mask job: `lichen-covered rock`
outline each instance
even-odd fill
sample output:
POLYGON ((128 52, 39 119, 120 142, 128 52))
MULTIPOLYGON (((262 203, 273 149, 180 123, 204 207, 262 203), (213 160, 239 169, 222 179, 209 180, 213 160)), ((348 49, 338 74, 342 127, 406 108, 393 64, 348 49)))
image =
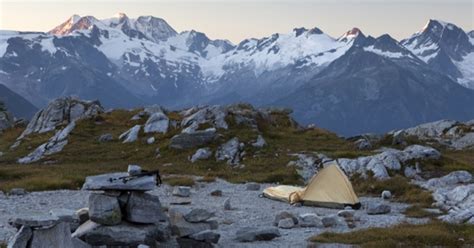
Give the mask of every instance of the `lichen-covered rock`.
POLYGON ((123 143, 129 143, 134 142, 138 139, 138 135, 141 128, 141 125, 135 125, 135 126, 131 128, 125 132, 120 135, 118 139, 123 140, 123 143))
POLYGON ((235 137, 220 146, 216 152, 216 160, 219 161, 226 161, 230 165, 238 165, 240 162, 241 157, 241 153, 243 149, 243 145, 240 143, 238 138, 236 137, 235 137))
POLYGON ((153 132, 161 133, 165 133, 168 131, 169 125, 169 119, 164 112, 157 112, 152 114, 151 114, 144 126, 144 132, 147 133, 155 133, 153 132))
POLYGON ((68 141, 68 137, 70 133, 71 133, 75 126, 75 122, 74 121, 69 124, 63 129, 59 131, 51 138, 45 143, 36 148, 33 152, 22 158, 18 159, 18 163, 25 164, 36 162, 40 160, 45 156, 57 153, 61 151, 67 145, 68 141))
POLYGON ((228 113, 227 109, 222 106, 207 106, 200 109, 193 113, 188 112, 184 112, 185 116, 181 122, 181 126, 185 129, 183 129, 183 133, 192 133, 199 129, 199 125, 204 124, 209 124, 213 127, 217 129, 228 129, 228 125, 225 119, 228 113))
POLYGON ((176 135, 171 138, 170 147, 176 149, 187 149, 196 147, 201 146, 207 144, 211 142, 215 139, 216 135, 216 129, 214 128, 208 128, 210 129, 196 131, 191 133, 183 133, 176 135))
POLYGON ((201 148, 199 149, 191 156, 190 161, 193 163, 197 161, 198 160, 204 160, 208 159, 212 156, 212 152, 209 147, 208 149, 207 147, 205 148, 201 148))
POLYGON ((96 116, 104 111, 99 101, 85 101, 70 97, 65 97, 56 99, 49 103, 47 107, 37 112, 19 138, 20 139, 32 133, 43 133, 55 130, 58 126, 70 123, 83 118, 91 118, 96 116))

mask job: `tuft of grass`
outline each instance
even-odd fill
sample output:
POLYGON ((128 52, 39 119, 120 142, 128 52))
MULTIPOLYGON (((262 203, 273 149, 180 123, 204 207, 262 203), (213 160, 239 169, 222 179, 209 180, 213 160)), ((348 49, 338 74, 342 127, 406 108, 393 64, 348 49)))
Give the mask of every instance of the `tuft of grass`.
POLYGON ((426 210, 422 207, 420 205, 416 204, 411 206, 406 209, 405 210, 403 213, 404 214, 408 217, 415 218, 430 218, 438 216, 438 214, 430 212, 426 210))
POLYGON ((374 195, 379 196, 383 190, 389 190, 394 198, 399 201, 404 202, 415 204, 419 204, 424 207, 429 207, 433 202, 432 196, 430 192, 424 190, 416 185, 411 184, 408 179, 399 175, 396 175, 386 180, 376 180, 375 178, 371 178, 365 179, 359 176, 354 176, 351 181, 354 188, 357 193, 361 195, 374 195))
POLYGON ((449 224, 436 221, 431 222, 423 225, 406 224, 402 224, 388 228, 372 228, 346 233, 334 233, 326 232, 310 238, 310 242, 327 243, 339 243, 359 245, 363 247, 429 247, 434 246, 457 247, 469 247, 474 245, 474 225, 469 225, 449 224))
POLYGON ((163 182, 170 185, 171 186, 194 186, 195 184, 195 182, 193 178, 189 177, 170 177, 166 178, 163 178, 163 182))
POLYGON ((197 180, 200 182, 204 182, 209 183, 214 182, 216 181, 216 177, 215 176, 211 176, 208 175, 204 176, 201 178, 197 180))

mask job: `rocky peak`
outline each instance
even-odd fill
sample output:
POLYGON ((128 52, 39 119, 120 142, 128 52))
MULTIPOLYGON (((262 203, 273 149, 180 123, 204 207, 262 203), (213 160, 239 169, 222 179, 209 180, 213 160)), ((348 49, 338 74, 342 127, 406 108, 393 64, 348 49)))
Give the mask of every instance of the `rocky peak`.
POLYGON ((346 42, 351 41, 355 39, 359 36, 361 35, 364 36, 362 32, 359 28, 355 27, 346 32, 341 36, 338 39, 338 41, 346 42))
POLYGON ((88 16, 82 17, 78 15, 74 15, 70 17, 70 18, 60 25, 49 31, 50 34, 59 35, 66 35, 71 33, 75 31, 76 30, 81 30, 90 29, 93 25, 97 23, 98 21, 95 17, 91 16, 88 16))

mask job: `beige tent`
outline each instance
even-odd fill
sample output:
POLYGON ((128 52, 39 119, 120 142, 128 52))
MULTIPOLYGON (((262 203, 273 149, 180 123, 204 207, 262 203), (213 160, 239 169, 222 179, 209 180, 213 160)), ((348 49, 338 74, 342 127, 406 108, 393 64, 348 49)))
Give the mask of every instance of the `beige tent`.
POLYGON ((346 206, 350 206, 354 208, 359 208, 360 204, 359 200, 354 191, 350 182, 344 173, 337 164, 333 164, 326 167, 314 176, 306 187, 299 187, 282 185, 280 186, 266 188, 263 192, 264 196, 272 199, 284 201, 291 203, 295 203, 300 202, 305 205, 309 205, 338 208, 342 208, 346 206))

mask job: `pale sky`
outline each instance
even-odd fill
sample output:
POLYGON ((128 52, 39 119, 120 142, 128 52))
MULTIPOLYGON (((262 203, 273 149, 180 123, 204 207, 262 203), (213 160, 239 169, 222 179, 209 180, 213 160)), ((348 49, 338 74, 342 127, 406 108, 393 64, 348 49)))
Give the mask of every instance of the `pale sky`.
POLYGON ((229 39, 235 44, 246 38, 259 38, 276 33, 287 33, 296 27, 303 27, 310 28, 317 27, 333 37, 337 37, 353 27, 358 27, 367 35, 377 36, 387 33, 399 40, 407 37, 421 29, 430 18, 442 20, 453 23, 467 31, 474 30, 474 0, 362 0, 282 0, 278 1, 262 0, 255 1, 245 0, 198 0, 192 1, 186 0, 81 0, 61 0, 51 1, 29 0, 0 0, 0 29, 7 30, 34 31, 48 31, 66 20, 73 14, 86 15, 92 15, 100 19, 111 17, 117 13, 122 12, 133 18, 143 15, 151 15, 165 19, 171 26, 179 32, 192 29, 206 33, 211 39, 229 39))

